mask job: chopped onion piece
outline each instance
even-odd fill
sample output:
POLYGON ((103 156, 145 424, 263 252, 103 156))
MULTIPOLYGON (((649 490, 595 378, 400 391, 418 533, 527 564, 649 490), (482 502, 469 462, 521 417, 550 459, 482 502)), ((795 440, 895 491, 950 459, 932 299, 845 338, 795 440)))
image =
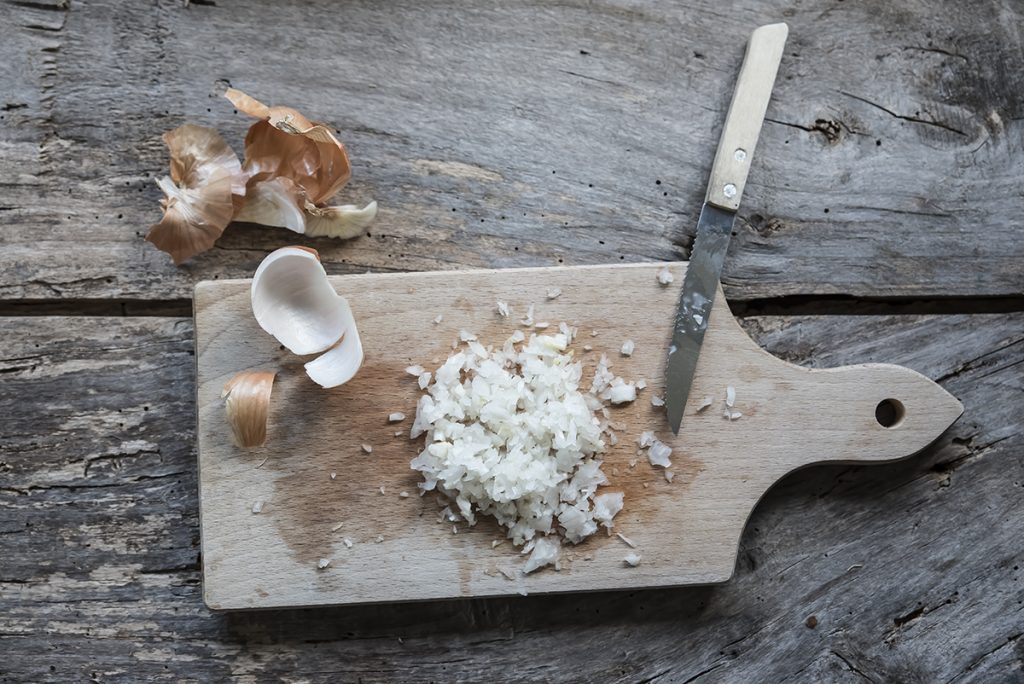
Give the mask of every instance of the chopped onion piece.
POLYGON ((411 365, 405 368, 405 372, 413 376, 419 377, 421 375, 426 371, 422 366, 418 365, 411 365))
POLYGON ((389 414, 388 418, 388 422, 391 423, 403 421, 406 417, 404 413, 398 412, 394 412, 389 414))
POLYGON ((657 274, 657 280, 662 286, 666 286, 670 284, 674 281, 674 277, 667 267, 662 267, 657 274))
POLYGON ((330 559, 320 558, 317 564, 318 569, 324 569, 328 567, 331 563, 330 559))
POLYGON ((343 543, 346 547, 347 548, 351 549, 353 546, 353 542, 348 538, 343 538, 343 543))
POLYGON ((635 552, 629 552, 623 559, 624 563, 631 567, 636 567, 640 564, 641 560, 641 556, 635 552))
POLYGON ((625 382, 620 378, 616 377, 606 392, 602 394, 602 398, 606 398, 614 405, 632 402, 636 399, 636 388, 634 384, 625 382))
POLYGON ((547 291, 546 296, 547 294, 547 299, 551 300, 555 299, 560 296, 562 292, 560 288, 552 288, 547 291))
POLYGON ((713 404, 713 399, 710 395, 705 395, 702 400, 700 405, 697 407, 696 412, 701 413, 713 404))
POLYGON ((362 450, 367 454, 372 453, 373 449, 371 445, 364 443, 361 446, 362 450))
POLYGON ((261 512, 263 508, 264 503, 262 500, 258 500, 253 503, 251 510, 253 514, 257 514, 261 512))
POLYGON ((561 544, 557 537, 545 537, 536 537, 532 552, 523 567, 524 574, 527 574, 547 565, 553 564, 558 558, 561 548, 561 544))
POLYGON ((631 356, 635 348, 635 343, 630 339, 626 339, 623 344, 620 351, 622 355, 627 357, 631 356))
POLYGON ((662 407, 666 404, 663 398, 657 395, 651 395, 651 402, 652 406, 657 407, 662 407))
POLYGON ((651 464, 655 466, 667 467, 671 466, 671 462, 669 458, 673 450, 659 440, 655 439, 648 451, 648 458, 651 464))
POLYGON ((443 318, 443 314, 438 314, 433 320, 434 325, 442 323, 443 318))
POLYGON ((460 330, 460 341, 464 342, 473 341, 477 340, 477 337, 471 333, 465 330, 460 330))
POLYGON ((594 498, 593 518, 607 528, 612 529, 612 519, 622 510, 624 496, 622 492, 612 492, 599 495, 594 498))
POLYGON ((506 318, 510 315, 510 311, 507 303, 499 300, 496 306, 497 312, 502 318, 506 318))
POLYGON ((726 397, 725 402, 727 407, 733 407, 735 402, 735 388, 732 386, 727 386, 726 391, 726 397))

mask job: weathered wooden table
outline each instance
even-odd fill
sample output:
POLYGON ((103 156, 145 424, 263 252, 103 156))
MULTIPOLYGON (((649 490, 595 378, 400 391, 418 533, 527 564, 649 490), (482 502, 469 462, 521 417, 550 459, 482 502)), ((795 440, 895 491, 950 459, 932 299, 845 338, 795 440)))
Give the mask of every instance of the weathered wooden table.
POLYGON ((1014 0, 609 1, 335 3, 7 0, 0 2, 0 572, 0 681, 262 680, 364 682, 1021 681, 1024 633, 1024 393, 1024 6, 1014 0), (722 281, 735 313, 764 348, 797 363, 818 366, 877 360, 905 364, 941 382, 967 406, 964 417, 927 452, 894 466, 813 468, 788 476, 758 506, 744 535, 736 576, 722 587, 244 614, 212 614, 200 600, 191 288, 198 279, 248 276, 268 250, 297 240, 285 230, 233 225, 213 250, 178 269, 141 237, 159 214, 154 177, 168 166, 160 133, 185 121, 214 125, 239 146, 248 121, 215 94, 226 83, 335 124, 354 161, 355 178, 341 198, 381 201, 380 217, 366 235, 349 242, 313 241, 332 273, 679 259, 688 255, 705 180, 746 37, 755 25, 783 19, 792 32, 722 281))

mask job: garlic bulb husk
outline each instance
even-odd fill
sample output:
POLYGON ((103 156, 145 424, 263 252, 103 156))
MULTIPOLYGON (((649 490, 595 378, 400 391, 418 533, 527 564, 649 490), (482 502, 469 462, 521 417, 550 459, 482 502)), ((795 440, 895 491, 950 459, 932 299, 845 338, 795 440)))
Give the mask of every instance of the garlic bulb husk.
POLYGON ((236 445, 245 448, 263 446, 266 441, 270 398, 276 373, 268 371, 244 371, 237 374, 226 383, 222 391, 227 417, 236 445))
POLYGON ((329 237, 348 239, 357 236, 376 217, 377 205, 374 201, 361 208, 355 205, 327 206, 328 202, 351 178, 351 166, 344 147, 328 126, 311 121, 295 109, 279 106, 270 107, 233 88, 224 93, 239 111, 262 120, 251 126, 246 136, 244 170, 248 178, 246 201, 236 213, 235 220, 286 228, 311 237, 329 237))
POLYGON ((224 94, 240 111, 261 120, 250 127, 245 140, 245 170, 252 181, 259 182, 281 176, 288 177, 301 187, 309 201, 318 205, 331 198, 347 183, 351 176, 351 166, 344 146, 324 124, 313 122, 293 108, 280 106, 269 107, 240 91, 230 88, 224 94))
POLYGON ((297 247, 285 247, 274 251, 263 260, 254 275, 251 287, 251 301, 254 314, 259 325, 293 353, 300 355, 319 353, 327 350, 340 340, 346 329, 343 300, 329 284, 326 273, 315 251, 297 247))
POLYGON ((324 353, 316 359, 305 364, 307 374, 322 387, 336 387, 349 381, 358 372, 363 360, 363 349, 353 313, 347 300, 335 292, 315 250, 303 247, 286 247, 277 250, 266 257, 255 273, 251 288, 251 299, 254 314, 259 325, 293 353, 301 355, 324 353))
POLYGON ((170 255, 176 264, 180 264, 193 256, 209 249, 221 235, 237 209, 243 204, 242 199, 246 191, 246 179, 237 156, 218 133, 212 129, 190 124, 185 124, 164 134, 163 138, 170 152, 170 175, 158 179, 157 183, 166 196, 161 202, 165 216, 153 226, 145 238, 170 255))
POLYGON ((348 239, 358 235, 376 218, 377 204, 374 200, 362 208, 355 205, 344 205, 325 207, 317 207, 303 198, 301 188, 287 178, 279 177, 249 186, 245 204, 236 216, 234 220, 285 228, 310 237, 329 237, 348 239))
POLYGON ((284 178, 276 178, 271 180, 253 184, 248 189, 246 201, 240 210, 235 216, 233 220, 260 224, 266 226, 283 227, 301 234, 306 232, 306 217, 300 205, 299 190, 291 180, 284 178))
POLYGON ((330 237, 344 239, 352 238, 360 234, 374 219, 377 213, 377 201, 372 201, 365 206, 361 208, 356 205, 344 205, 325 207, 306 206, 304 234, 311 237, 330 237))

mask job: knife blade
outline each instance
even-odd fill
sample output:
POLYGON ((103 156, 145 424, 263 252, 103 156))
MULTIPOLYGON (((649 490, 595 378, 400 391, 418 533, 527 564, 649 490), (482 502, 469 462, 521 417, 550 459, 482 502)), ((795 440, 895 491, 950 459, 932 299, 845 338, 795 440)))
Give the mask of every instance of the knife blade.
POLYGON ((666 368, 666 412, 672 431, 678 434, 696 369, 735 219, 788 34, 788 26, 784 23, 760 26, 751 35, 716 153, 689 263, 684 278, 676 314, 666 368))

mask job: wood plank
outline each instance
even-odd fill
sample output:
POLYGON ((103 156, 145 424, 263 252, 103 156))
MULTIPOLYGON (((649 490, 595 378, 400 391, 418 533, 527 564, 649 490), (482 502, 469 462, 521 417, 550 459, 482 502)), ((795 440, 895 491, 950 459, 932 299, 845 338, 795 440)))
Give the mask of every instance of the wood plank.
MULTIPOLYGON (((629 265, 340 276, 330 283, 351 303, 367 358, 357 377, 345 385, 325 392, 300 369, 309 358, 294 356, 261 330, 252 314, 249 280, 200 283, 195 295, 198 381, 198 438, 205 602, 213 609, 245 609, 635 588, 723 582, 733 574, 740 535, 754 505, 782 475, 816 461, 877 462, 907 457, 930 444, 962 413, 959 402, 928 379, 906 368, 882 364, 816 371, 796 367, 765 354, 738 326, 722 296, 715 300, 680 434, 672 435, 663 409, 652 406, 651 395, 665 397, 664 367, 679 290, 658 284, 659 263, 629 265), (610 483, 599 491, 625 492, 625 505, 614 526, 634 542, 644 561, 633 569, 622 562, 629 549, 619 538, 599 534, 562 552, 563 569, 522 574, 523 559, 511 544, 490 545, 506 536, 487 518, 472 527, 439 520, 440 509, 452 503, 434 495, 416 497, 421 477, 408 466, 425 444, 407 437, 421 391, 404 369, 416 363, 433 371, 444 362, 464 329, 497 349, 517 329, 533 333, 518 320, 535 306, 534 317, 555 329, 562 321, 583 331, 572 348, 582 362, 585 391, 603 353, 627 381, 646 379, 648 386, 631 405, 610 408, 618 440, 600 456, 610 483), (244 450, 234 447, 221 396, 225 383, 240 372, 257 368, 278 371, 266 448, 244 450), (648 430, 674 449, 671 482, 637 450, 637 439, 648 430), (875 419, 876 405, 891 398, 902 403, 906 414, 891 430, 875 419), (740 420, 722 416, 726 386, 734 386, 740 420), (387 416, 397 410, 409 417, 402 425, 388 423, 387 416), (636 343, 631 358, 618 353, 627 338, 636 343), (494 313, 499 299, 512 309, 508 319, 494 313), (700 409, 704 396, 715 398, 712 408, 700 409), (258 516, 250 510, 257 500, 264 508, 258 516)), ((686 263, 670 264, 676 283, 682 282, 686 263)))
POLYGON ((753 26, 785 18, 792 33, 752 170, 724 278, 725 292, 733 300, 807 294, 901 297, 1022 295, 1020 178, 1024 173, 1022 6, 997 0, 809 3, 691 0, 651 5, 602 1, 517 2, 470 9, 453 2, 353 3, 208 3, 72 2, 68 11, 5 0, 0 58, 14 67, 0 75, 0 140, 5 155, 0 180, 0 297, 19 299, 101 298, 183 300, 200 279, 250 276, 264 253, 297 239, 286 231, 232 226, 215 249, 179 270, 141 238, 159 215, 154 177, 168 166, 160 133, 187 120, 218 127, 238 149, 248 122, 213 93, 227 81, 269 101, 293 104, 337 127, 354 160, 354 182, 341 194, 344 201, 380 200, 380 218, 365 236, 349 242, 313 240, 332 273, 678 260, 687 256, 716 143, 747 35, 753 26))
POLYGON ((192 327, 188 319, 62 318, 0 319, 6 342, 0 356, 0 674, 13 681, 184 679, 282 679, 422 683, 452 680, 661 682, 738 680, 939 681, 1012 681, 1021 671, 1022 552, 1019 542, 1024 476, 1024 409, 1020 402, 1024 315, 759 318, 744 321, 748 330, 772 353, 813 367, 892 360, 937 379, 966 404, 967 413, 933 449, 903 463, 870 467, 818 466, 790 475, 760 502, 743 536, 737 575, 722 587, 498 599, 223 615, 209 613, 201 601, 194 443, 192 327))

